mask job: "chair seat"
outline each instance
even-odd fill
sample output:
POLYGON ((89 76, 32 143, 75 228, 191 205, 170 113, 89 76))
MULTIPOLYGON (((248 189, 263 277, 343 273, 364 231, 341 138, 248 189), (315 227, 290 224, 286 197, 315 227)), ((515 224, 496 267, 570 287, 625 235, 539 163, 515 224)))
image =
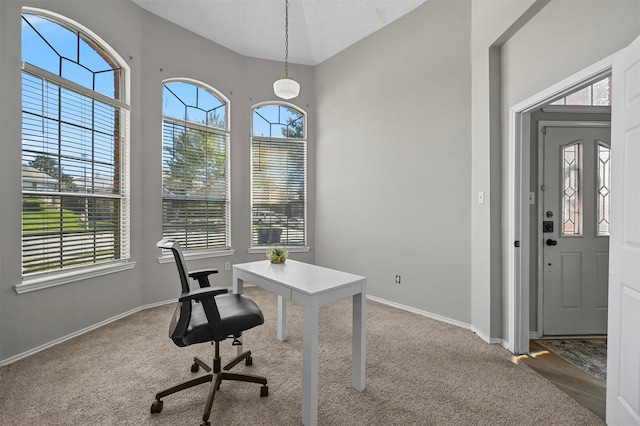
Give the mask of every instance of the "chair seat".
MULTIPOLYGON (((244 331, 264 323, 264 318, 261 311, 254 301, 244 295, 236 294, 223 294, 215 297, 216 302, 226 336, 234 335, 238 335, 244 331)), ((203 308, 201 303, 192 302, 192 311, 191 320, 187 332, 183 338, 184 343, 188 345, 205 342, 209 342, 214 340, 203 308)))

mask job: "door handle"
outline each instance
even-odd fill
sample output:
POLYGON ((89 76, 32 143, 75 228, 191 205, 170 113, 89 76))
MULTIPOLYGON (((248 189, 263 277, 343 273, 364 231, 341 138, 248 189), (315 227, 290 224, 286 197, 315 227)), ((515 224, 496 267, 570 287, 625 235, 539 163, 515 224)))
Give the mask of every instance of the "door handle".
POLYGON ((555 246, 557 245, 557 241, 552 239, 547 239, 546 241, 546 245, 549 246, 555 246))

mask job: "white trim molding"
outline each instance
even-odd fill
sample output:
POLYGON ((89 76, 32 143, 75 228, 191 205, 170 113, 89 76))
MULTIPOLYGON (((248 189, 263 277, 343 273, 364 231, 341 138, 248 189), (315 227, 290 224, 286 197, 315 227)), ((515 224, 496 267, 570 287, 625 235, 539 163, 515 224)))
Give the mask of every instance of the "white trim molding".
MULTIPOLYGON (((305 253, 310 251, 310 247, 306 246, 302 247, 296 246, 282 246, 290 253, 305 253)), ((272 246, 268 247, 252 247, 248 248, 248 253, 254 254, 258 253, 263 254, 268 252, 271 250, 272 246)))
POLYGON ((176 302, 172 299, 167 301, 158 302, 142 306, 112 317, 90 326, 54 340, 50 342, 0 361, 0 366, 4 366, 39 352, 57 345, 91 331, 140 311, 168 304, 176 302))
POLYGON ((425 311, 401 304, 376 297, 367 294, 366 298, 373 301, 380 303, 412 313, 416 314, 441 322, 449 324, 472 331, 488 344, 491 341, 484 334, 479 332, 469 324, 425 311))
POLYGON ((59 273, 49 273, 45 275, 32 278, 28 278, 24 280, 19 284, 13 285, 16 293, 21 294, 78 281, 89 279, 135 268, 136 261, 125 261, 123 262, 115 262, 98 266, 93 266, 89 268, 75 270, 59 273))

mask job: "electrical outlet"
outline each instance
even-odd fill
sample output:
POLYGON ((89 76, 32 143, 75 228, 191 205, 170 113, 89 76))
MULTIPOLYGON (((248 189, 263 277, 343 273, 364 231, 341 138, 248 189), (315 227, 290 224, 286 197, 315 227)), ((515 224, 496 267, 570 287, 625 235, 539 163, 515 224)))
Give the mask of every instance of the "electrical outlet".
POLYGON ((400 275, 396 275, 395 280, 396 283, 399 284, 401 283, 401 277, 400 275))
POLYGON ((224 266, 225 271, 229 271, 231 269, 231 265, 230 262, 226 262, 225 261, 224 266))

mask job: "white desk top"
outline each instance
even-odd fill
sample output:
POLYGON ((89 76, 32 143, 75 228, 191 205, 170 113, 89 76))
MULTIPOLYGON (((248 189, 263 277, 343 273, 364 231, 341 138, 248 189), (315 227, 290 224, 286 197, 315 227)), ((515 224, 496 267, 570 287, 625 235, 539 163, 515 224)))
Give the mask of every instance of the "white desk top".
POLYGON ((357 282, 367 280, 364 277, 319 266, 288 259, 284 264, 273 264, 268 260, 232 265, 240 271, 244 271, 270 281, 283 285, 285 285, 297 290, 311 295, 321 293, 341 287, 350 285, 357 282))

